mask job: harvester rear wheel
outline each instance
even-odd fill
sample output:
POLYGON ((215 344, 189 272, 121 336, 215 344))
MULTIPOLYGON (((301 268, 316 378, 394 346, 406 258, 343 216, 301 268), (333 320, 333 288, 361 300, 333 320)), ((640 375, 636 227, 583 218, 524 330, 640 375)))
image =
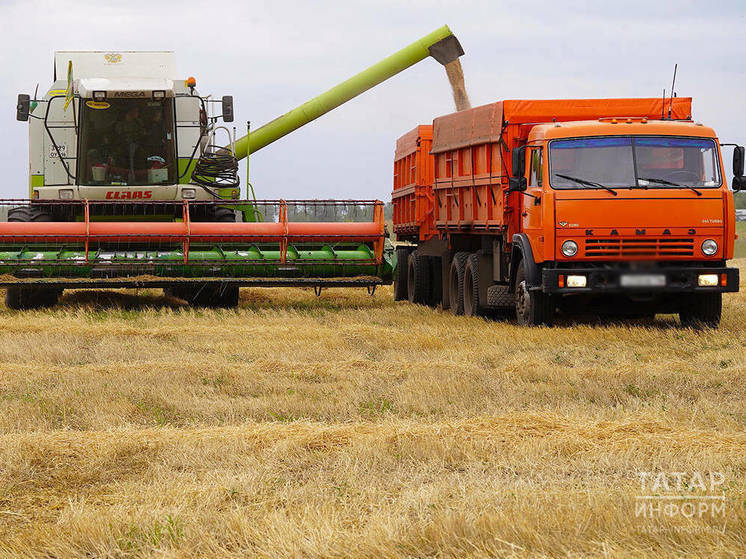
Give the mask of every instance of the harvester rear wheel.
POLYGON ((466 263, 470 253, 464 252, 457 252, 454 256, 450 266, 449 277, 449 307, 452 313, 456 315, 464 315, 464 279, 466 263))
POLYGON ((407 282, 408 274, 408 261, 410 251, 408 247, 397 247, 396 251, 397 259, 397 269, 394 281, 394 300, 398 301, 408 299, 408 294, 407 282))
MULTIPOLYGON (((46 308, 54 306, 62 292, 60 288, 46 288, 34 286, 13 286, 6 289, 6 307, 13 309, 20 310, 46 308)), ((11 208, 8 213, 8 222, 53 222, 53 216, 42 208, 33 206, 20 206, 22 207, 11 208)))
POLYGON ((422 255, 416 250, 409 255, 407 273, 407 281, 408 299, 410 303, 421 304, 428 304, 431 297, 431 288, 430 265, 428 258, 422 255))

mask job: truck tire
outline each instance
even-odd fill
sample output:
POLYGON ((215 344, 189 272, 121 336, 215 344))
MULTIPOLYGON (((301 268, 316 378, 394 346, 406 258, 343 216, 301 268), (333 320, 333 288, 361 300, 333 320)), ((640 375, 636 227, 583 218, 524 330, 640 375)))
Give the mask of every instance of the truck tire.
POLYGON ((407 300, 408 296, 407 280, 408 276, 408 259, 410 251, 408 247, 397 247, 396 251, 397 259, 397 270, 394 279, 394 301, 407 300))
POLYGON ((708 293, 694 294, 689 296, 688 300, 680 310, 679 315, 682 326, 697 329, 703 329, 708 328, 715 329, 719 326, 722 310, 722 293, 708 293))
POLYGON ((442 299, 442 269, 441 258, 436 256, 429 256, 427 257, 430 273, 430 293, 427 304, 433 308, 437 308, 442 299))
POLYGON ((530 290, 526 280, 526 275, 523 261, 522 260, 516 272, 515 296, 516 316, 519 324, 525 326, 533 326, 544 325, 551 326, 554 314, 554 304, 551 298, 540 291, 530 290))
POLYGON ((407 272, 407 287, 408 299, 410 303, 420 304, 425 305, 429 303, 431 296, 431 288, 430 265, 428 258, 420 254, 416 250, 409 254, 407 272))
POLYGON ((466 263, 470 253, 464 252, 457 252, 454 256, 450 266, 449 277, 449 307, 452 313, 456 315, 464 315, 464 279, 466 263))
MULTIPOLYGON (((63 290, 58 288, 45 288, 34 286, 11 286, 6 289, 6 306, 11 309, 18 310, 49 308, 56 304, 63 290)), ((53 216, 42 208, 33 206, 20 206, 22 207, 11 208, 8 213, 8 222, 53 222, 53 216)))
POLYGON ((479 255, 475 253, 468 257, 464 272, 463 291, 463 308, 465 316, 484 316, 484 307, 479 296, 479 255))

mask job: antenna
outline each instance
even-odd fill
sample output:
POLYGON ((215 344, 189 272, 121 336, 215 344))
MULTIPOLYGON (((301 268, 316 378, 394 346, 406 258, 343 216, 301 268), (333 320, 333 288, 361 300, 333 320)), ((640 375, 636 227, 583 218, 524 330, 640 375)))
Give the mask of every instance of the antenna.
POLYGON ((677 68, 678 64, 675 64, 675 66, 673 76, 669 108, 668 115, 668 119, 671 119, 672 114, 672 110, 673 98, 675 96, 674 91, 675 81, 677 72, 677 68))
POLYGON ((666 91, 664 87, 663 92, 662 100, 661 113, 661 120, 665 120, 665 105, 666 91))

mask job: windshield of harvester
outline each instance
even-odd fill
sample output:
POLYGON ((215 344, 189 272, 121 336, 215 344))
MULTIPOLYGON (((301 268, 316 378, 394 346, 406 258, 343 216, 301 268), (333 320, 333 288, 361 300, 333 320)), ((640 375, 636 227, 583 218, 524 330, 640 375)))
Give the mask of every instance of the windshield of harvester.
POLYGON ((173 104, 171 99, 116 99, 99 102, 90 100, 82 103, 78 176, 80 185, 101 186, 117 185, 126 186, 152 185, 176 182, 176 171, 174 147, 173 104))
POLYGON ((613 188, 715 188, 721 185, 720 172, 716 145, 713 139, 661 136, 657 137, 597 137, 555 140, 549 143, 551 184, 554 189, 573 189, 594 187, 594 183, 613 188))

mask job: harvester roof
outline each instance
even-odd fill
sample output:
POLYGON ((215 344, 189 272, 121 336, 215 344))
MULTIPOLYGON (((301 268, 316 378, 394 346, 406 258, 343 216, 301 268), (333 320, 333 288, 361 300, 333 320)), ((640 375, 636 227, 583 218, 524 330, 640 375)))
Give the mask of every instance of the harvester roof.
POLYGON ((54 80, 66 79, 69 62, 72 62, 74 78, 129 78, 176 79, 175 70, 174 53, 170 51, 56 51, 54 59, 54 80))
POLYGON ((593 120, 616 117, 620 119, 637 118, 660 119, 662 115, 668 116, 669 105, 672 119, 691 119, 691 98, 676 98, 664 100, 660 98, 633 98, 631 99, 576 99, 554 100, 506 100, 443 116, 434 120, 433 151, 435 153, 477 144, 496 142, 500 137, 504 126, 511 125, 593 120))
POLYGON ((83 78, 78 81, 77 93, 82 97, 87 98, 93 97, 93 92, 98 91, 105 91, 110 97, 135 98, 139 96, 145 97, 146 92, 162 91, 164 96, 169 97, 173 97, 174 93, 174 84, 173 80, 158 78, 83 78))

